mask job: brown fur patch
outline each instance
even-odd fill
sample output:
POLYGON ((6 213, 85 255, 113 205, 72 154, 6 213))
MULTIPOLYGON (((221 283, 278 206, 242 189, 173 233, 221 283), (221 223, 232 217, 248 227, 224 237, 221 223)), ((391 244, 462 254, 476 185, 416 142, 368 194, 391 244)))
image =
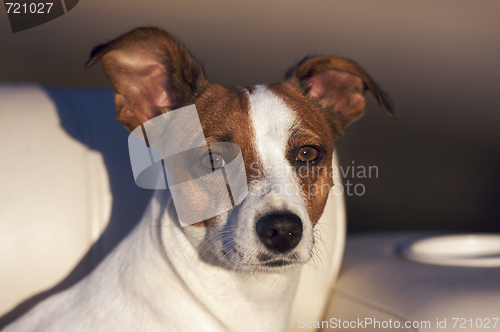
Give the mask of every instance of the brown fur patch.
POLYGON ((341 123, 343 130, 363 116, 366 104, 364 96, 363 96, 365 88, 369 90, 375 97, 381 106, 391 117, 396 118, 397 116, 391 100, 387 94, 377 86, 371 78, 363 69, 353 62, 346 59, 334 57, 322 56, 323 57, 307 58, 303 59, 299 64, 289 69, 286 76, 290 80, 297 83, 308 97, 316 101, 326 110, 328 110, 328 116, 341 123))
MULTIPOLYGON (((254 140, 249 115, 249 102, 247 93, 249 93, 248 88, 229 88, 215 84, 211 84, 196 98, 195 103, 207 142, 228 142, 236 144, 240 147, 245 165, 245 169, 247 177, 247 184, 252 179, 258 178, 263 172, 257 151, 252 143, 254 140)), ((212 225, 217 222, 217 217, 215 217, 193 225, 194 226, 212 225)), ((206 204, 201 200, 196 202, 196 197, 193 197, 197 204, 206 204)))
POLYGON ((340 124, 336 122, 330 122, 323 109, 315 102, 306 97, 298 85, 293 82, 288 81, 269 85, 269 89, 292 109, 298 116, 298 120, 292 129, 292 134, 289 140, 286 153, 287 158, 295 169, 303 191, 307 208, 311 221, 316 224, 323 212, 325 206, 329 191, 333 184, 331 176, 332 170, 331 165, 335 139, 341 135, 341 129, 340 124), (311 146, 319 148, 321 154, 316 163, 310 164, 306 164, 296 161, 296 155, 302 146, 311 146))
POLYGON ((163 112, 188 105, 190 100, 204 87, 208 84, 201 66, 183 45, 165 31, 155 28, 138 28, 106 44, 96 46, 92 51, 91 56, 85 68, 89 68, 101 60, 103 68, 112 85, 115 95, 117 118, 127 130, 131 131, 143 123, 163 112))
POLYGON ((286 79, 296 79, 305 93, 308 94, 311 88, 311 84, 310 79, 328 71, 333 71, 346 73, 361 79, 365 87, 373 94, 384 111, 390 116, 397 119, 397 114, 390 98, 384 91, 380 89, 367 73, 362 68, 352 61, 342 58, 327 56, 320 56, 322 57, 305 58, 296 65, 287 70, 286 79))

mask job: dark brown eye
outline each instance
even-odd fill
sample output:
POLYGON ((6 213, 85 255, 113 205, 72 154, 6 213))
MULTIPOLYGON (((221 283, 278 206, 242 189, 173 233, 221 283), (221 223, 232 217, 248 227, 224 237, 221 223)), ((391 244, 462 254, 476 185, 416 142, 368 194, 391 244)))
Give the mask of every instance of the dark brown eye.
POLYGON ((218 169, 224 166, 225 164, 223 159, 221 155, 214 153, 210 153, 212 154, 207 154, 202 157, 201 160, 201 164, 205 167, 210 169, 215 168, 213 169, 218 169))
POLYGON ((319 151, 312 147, 306 146, 301 148, 296 157, 296 160, 304 162, 308 162, 313 161, 317 159, 319 155, 319 151))

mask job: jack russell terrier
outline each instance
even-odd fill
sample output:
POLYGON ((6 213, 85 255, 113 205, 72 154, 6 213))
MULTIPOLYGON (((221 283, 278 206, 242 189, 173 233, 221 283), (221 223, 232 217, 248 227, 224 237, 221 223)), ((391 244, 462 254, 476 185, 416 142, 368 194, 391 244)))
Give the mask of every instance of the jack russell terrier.
MULTIPOLYGON (((168 33, 156 28, 139 28, 93 50, 87 68, 100 61, 113 87, 118 119, 128 131, 132 131, 155 117, 188 105, 195 104, 206 142, 228 142, 238 146, 243 157, 248 193, 242 201, 219 215, 184 227, 180 223, 169 190, 157 190, 139 224, 92 273, 71 288, 49 298, 6 328, 5 332, 53 331, 57 332, 106 331, 162 331, 286 331, 294 296, 302 266, 313 256, 314 228, 323 211, 330 190, 308 192, 312 185, 332 187, 332 158, 335 141, 342 136, 344 129, 363 115, 365 106, 364 91, 368 89, 388 115, 396 117, 391 101, 377 86, 363 69, 347 59, 326 56, 306 58, 288 70, 285 80, 279 83, 244 87, 226 87, 208 82, 201 66, 187 50, 168 33), (314 166, 317 172, 303 172, 314 166)), ((207 167, 220 168, 225 158, 212 150, 207 167)), ((190 195, 194 206, 202 206, 206 203, 195 192, 190 195)))

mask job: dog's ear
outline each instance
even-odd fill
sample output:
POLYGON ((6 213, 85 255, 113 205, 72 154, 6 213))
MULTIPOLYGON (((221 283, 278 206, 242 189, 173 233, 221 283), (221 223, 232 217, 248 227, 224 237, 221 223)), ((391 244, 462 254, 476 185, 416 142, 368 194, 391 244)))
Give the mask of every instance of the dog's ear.
POLYGON ((398 118, 393 105, 388 95, 377 86, 365 71, 352 61, 343 58, 322 56, 324 57, 305 58, 295 66, 289 69, 286 75, 287 79, 297 81, 306 95, 313 100, 317 101, 322 107, 326 109, 331 116, 340 122, 341 127, 344 129, 363 115, 366 104, 363 94, 366 88, 372 92, 380 105, 392 118, 398 118))
POLYGON ((127 130, 131 131, 143 123, 160 114, 173 109, 185 106, 199 89, 208 82, 199 63, 194 58, 178 41, 165 31, 155 28, 138 28, 106 44, 97 46, 93 49, 86 68, 93 67, 100 59, 104 70, 112 85, 115 95, 115 101, 118 119, 127 130))

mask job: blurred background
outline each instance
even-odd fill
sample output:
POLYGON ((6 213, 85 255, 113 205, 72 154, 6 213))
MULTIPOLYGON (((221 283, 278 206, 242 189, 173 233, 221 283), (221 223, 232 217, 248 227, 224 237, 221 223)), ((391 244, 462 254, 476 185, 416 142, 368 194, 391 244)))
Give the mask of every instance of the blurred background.
POLYGON ((336 147, 343 168, 377 166, 379 176, 363 179, 351 173, 345 177, 363 195, 346 195, 349 233, 394 230, 433 230, 491 232, 500 232, 500 96, 499 91, 500 74, 500 2, 495 0, 471 1, 456 0, 440 1, 353 0, 345 1, 304 0, 254 1, 165 1, 161 0, 129 1, 80 0, 77 6, 65 15, 43 25, 13 34, 4 7, 0 5, 0 82, 16 83, 33 82, 56 87, 110 87, 99 66, 83 70, 91 48, 138 26, 158 26, 170 32, 185 44, 203 65, 210 80, 225 85, 250 85, 281 80, 287 68, 306 55, 335 55, 349 58, 359 63, 391 95, 401 118, 397 122, 387 117, 370 94, 366 116, 348 130, 336 147))

